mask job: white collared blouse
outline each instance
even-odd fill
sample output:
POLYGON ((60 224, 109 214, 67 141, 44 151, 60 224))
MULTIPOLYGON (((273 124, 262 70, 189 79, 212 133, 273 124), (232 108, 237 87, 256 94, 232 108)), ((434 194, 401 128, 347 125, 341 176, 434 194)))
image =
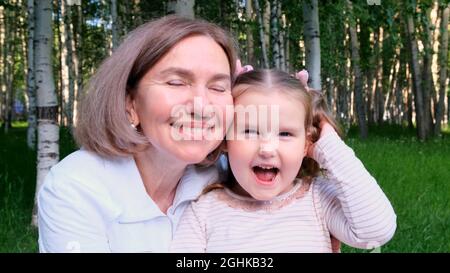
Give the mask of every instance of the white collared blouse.
POLYGON ((38 195, 39 252, 167 252, 179 220, 184 210, 191 201, 197 198, 207 184, 218 180, 218 173, 215 167, 203 168, 189 166, 186 170, 177 187, 175 197, 172 205, 165 215, 147 193, 134 160, 132 157, 109 160, 84 150, 80 150, 71 154, 51 169, 38 195))

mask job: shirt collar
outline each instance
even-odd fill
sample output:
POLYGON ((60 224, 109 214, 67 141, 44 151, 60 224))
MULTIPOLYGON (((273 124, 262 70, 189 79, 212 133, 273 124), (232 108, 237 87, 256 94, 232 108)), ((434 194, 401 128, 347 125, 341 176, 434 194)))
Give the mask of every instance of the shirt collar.
MULTIPOLYGON (((109 161, 106 167, 112 181, 110 189, 114 199, 117 200, 117 204, 121 207, 121 212, 117 219, 121 223, 128 223, 139 222, 149 220, 166 215, 161 211, 157 205, 147 193, 140 175, 134 160, 132 157, 128 157, 115 160, 109 161)), ((192 165, 187 167, 177 187, 172 207, 175 208, 184 202, 196 199, 200 194, 203 189, 208 183, 217 181, 218 177, 218 173, 215 167, 202 168, 196 167, 192 165)))
POLYGON ((186 169, 184 174, 179 183, 177 187, 176 193, 173 204, 175 208, 182 203, 188 201, 196 200, 203 190, 209 183, 218 182, 219 176, 218 170, 215 166, 207 167, 197 167, 193 165, 189 165, 186 169))

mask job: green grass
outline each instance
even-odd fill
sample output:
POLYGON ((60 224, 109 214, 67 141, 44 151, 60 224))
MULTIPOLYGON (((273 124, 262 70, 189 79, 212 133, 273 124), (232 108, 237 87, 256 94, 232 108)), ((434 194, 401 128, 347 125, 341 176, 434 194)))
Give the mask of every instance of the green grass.
MULTIPOLYGON (((448 230, 450 222, 450 133, 444 132, 442 139, 433 139, 423 143, 419 142, 415 136, 415 131, 393 126, 379 126, 370 130, 370 138, 363 142, 355 138, 355 131, 350 131, 349 137, 346 141, 348 145, 352 147, 365 166, 376 179, 390 200, 397 214, 397 230, 393 239, 380 250, 384 252, 450 252, 450 234, 448 230)), ((345 246, 344 252, 359 252, 345 246)))
MULTIPOLYGON (((392 203, 397 215, 398 228, 394 237, 389 243, 382 247, 381 252, 450 252, 450 232, 448 231, 450 220, 450 131, 446 129, 441 139, 433 139, 423 143, 417 141, 414 131, 394 126, 386 126, 370 127, 370 139, 361 142, 356 135, 357 130, 352 128, 346 141, 355 151, 366 167, 377 180, 392 203)), ((0 252, 37 252, 37 232, 29 226, 33 203, 35 176, 35 153, 28 150, 25 142, 26 134, 26 128, 22 126, 13 129, 6 136, 1 129, 0 136, 0 252)), ((75 146, 67 130, 62 130, 61 137, 61 158, 73 151, 75 146)), ((369 252, 357 250, 343 246, 343 252, 369 252)))
MULTIPOLYGON (((37 239, 37 230, 30 226, 31 220, 31 216, 34 200, 36 173, 36 153, 28 148, 26 142, 26 125, 14 123, 12 128, 6 136, 3 130, 0 130, 0 150, 1 154, 0 161, 0 253, 9 252, 38 252, 37 239)), ((74 150, 74 144, 70 137, 69 132, 65 129, 61 129, 61 142, 62 144, 60 148, 62 157, 74 150)))

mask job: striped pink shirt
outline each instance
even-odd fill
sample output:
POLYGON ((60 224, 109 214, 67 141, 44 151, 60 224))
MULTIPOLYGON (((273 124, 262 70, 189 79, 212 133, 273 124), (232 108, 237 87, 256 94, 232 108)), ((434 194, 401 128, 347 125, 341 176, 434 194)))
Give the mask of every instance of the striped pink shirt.
POLYGON ((353 152, 335 133, 322 137, 316 144, 313 158, 327 171, 325 176, 315 178, 311 184, 297 179, 295 186, 288 192, 269 201, 260 201, 238 195, 227 189, 216 189, 204 195, 187 207, 175 233, 171 248, 172 252, 331 252, 330 233, 344 243, 353 247, 371 249, 384 244, 392 238, 396 229, 396 216, 390 202, 376 182, 353 152))

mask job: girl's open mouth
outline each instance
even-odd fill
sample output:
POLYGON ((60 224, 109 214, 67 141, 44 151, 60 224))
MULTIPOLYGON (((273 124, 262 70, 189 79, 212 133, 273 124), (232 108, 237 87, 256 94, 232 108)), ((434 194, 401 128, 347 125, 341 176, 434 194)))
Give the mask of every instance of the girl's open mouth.
POLYGON ((274 183, 276 177, 279 172, 279 169, 275 167, 271 166, 253 166, 252 169, 257 179, 257 182, 266 185, 270 185, 274 183))

